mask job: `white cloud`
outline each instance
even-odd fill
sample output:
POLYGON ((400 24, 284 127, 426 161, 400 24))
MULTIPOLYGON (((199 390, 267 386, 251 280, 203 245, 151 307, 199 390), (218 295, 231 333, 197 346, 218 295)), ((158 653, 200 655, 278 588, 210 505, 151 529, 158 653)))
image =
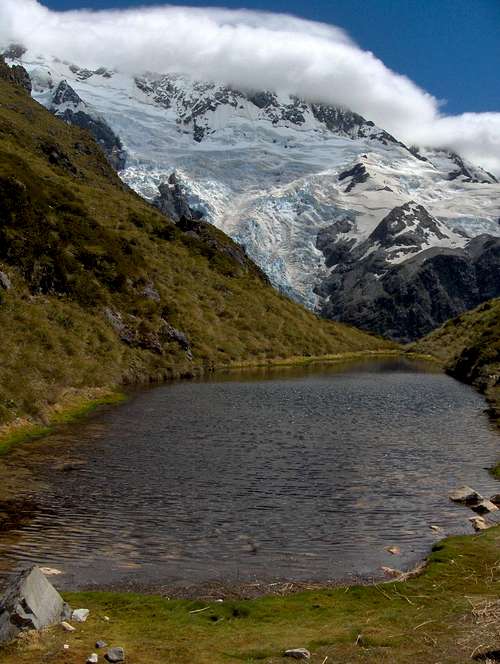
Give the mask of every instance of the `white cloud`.
POLYGON ((443 116, 438 100, 407 78, 389 69, 371 53, 360 49, 341 28, 282 15, 257 12, 165 6, 117 11, 88 11, 52 12, 35 0, 0 0, 0 44, 16 42, 41 53, 53 55, 87 67, 108 66, 135 73, 176 71, 202 78, 218 80, 241 87, 291 92, 309 99, 348 106, 406 142, 448 147, 457 150, 464 156, 500 173, 500 113, 469 113, 458 116, 443 116))

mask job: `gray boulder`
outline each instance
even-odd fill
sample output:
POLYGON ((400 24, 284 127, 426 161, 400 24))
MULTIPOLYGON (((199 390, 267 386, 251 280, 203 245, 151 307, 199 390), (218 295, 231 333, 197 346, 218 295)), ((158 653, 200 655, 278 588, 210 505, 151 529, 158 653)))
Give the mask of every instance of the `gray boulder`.
POLYGON ((105 656, 106 660, 111 663, 119 663, 125 661, 125 653, 123 648, 119 647, 109 648, 105 656))
POLYGON ((4 272, 0 271, 0 288, 1 288, 5 290, 9 290, 12 288, 12 284, 8 276, 4 272))
POLYGON ((37 630, 60 622, 65 608, 65 603, 60 595, 37 566, 24 571, 14 578, 0 602, 0 643, 14 639, 22 631, 37 630))

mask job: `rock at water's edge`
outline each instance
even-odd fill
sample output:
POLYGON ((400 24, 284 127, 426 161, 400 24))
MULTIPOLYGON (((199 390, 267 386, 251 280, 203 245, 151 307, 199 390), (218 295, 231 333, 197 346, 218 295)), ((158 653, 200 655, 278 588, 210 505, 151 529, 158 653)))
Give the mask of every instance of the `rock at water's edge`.
POLYGON ((15 577, 0 601, 0 643, 14 639, 21 631, 32 630, 37 630, 60 622, 64 609, 64 601, 60 595, 47 579, 38 567, 34 566, 15 577))
POLYGON ((472 505, 476 505, 482 501, 483 497, 477 492, 471 488, 467 486, 463 486, 455 490, 449 494, 450 500, 454 502, 470 506, 472 505))
POLYGON ((498 506, 488 499, 484 499, 477 503, 478 504, 471 505, 471 509, 477 513, 482 515, 490 513, 498 510, 498 506))

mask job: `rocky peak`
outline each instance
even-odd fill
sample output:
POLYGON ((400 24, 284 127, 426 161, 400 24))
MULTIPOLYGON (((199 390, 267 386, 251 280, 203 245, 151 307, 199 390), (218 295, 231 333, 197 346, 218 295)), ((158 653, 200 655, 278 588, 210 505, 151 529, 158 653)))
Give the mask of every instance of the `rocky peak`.
POLYGON ((349 193, 357 184, 361 184, 367 181, 370 176, 364 164, 357 162, 353 167, 342 172, 338 176, 338 180, 341 182, 345 180, 348 180, 347 186, 344 193, 349 193))
POLYGON ((126 153, 123 147, 121 140, 102 117, 91 109, 81 98, 66 80, 61 80, 52 94, 49 110, 69 124, 88 130, 92 134, 103 150, 112 166, 118 171, 122 170, 126 163, 126 153))
POLYGON ((61 80, 52 96, 52 106, 57 107, 66 104, 76 107, 81 106, 79 105, 85 106, 84 102, 72 87, 68 83, 66 80, 61 80))
POLYGON ((381 247, 390 248, 401 246, 408 251, 422 248, 423 244, 428 243, 431 236, 437 239, 442 240, 449 237, 450 233, 443 224, 429 214, 425 208, 412 200, 405 204, 394 208, 378 225, 368 238, 371 243, 378 243, 381 247))
POLYGON ((456 165, 457 168, 449 173, 448 178, 451 181, 461 177, 467 182, 488 184, 493 183, 499 183, 496 177, 484 169, 469 164, 453 151, 446 151, 446 154, 452 163, 456 165))

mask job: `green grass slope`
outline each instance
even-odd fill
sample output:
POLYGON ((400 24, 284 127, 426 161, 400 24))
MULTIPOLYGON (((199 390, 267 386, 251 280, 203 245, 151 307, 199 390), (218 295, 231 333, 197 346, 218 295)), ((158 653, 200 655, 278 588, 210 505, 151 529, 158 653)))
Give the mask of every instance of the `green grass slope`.
POLYGON ((391 348, 388 343, 347 326, 323 321, 275 291, 261 272, 228 237, 203 222, 181 230, 122 184, 96 143, 85 131, 65 125, 32 100, 4 63, 0 61, 0 269, 12 283, 11 289, 0 288, 0 425, 27 416, 44 420, 53 405, 73 394, 97 395, 100 389, 140 381, 158 380, 212 366, 295 356, 309 356, 391 348))

